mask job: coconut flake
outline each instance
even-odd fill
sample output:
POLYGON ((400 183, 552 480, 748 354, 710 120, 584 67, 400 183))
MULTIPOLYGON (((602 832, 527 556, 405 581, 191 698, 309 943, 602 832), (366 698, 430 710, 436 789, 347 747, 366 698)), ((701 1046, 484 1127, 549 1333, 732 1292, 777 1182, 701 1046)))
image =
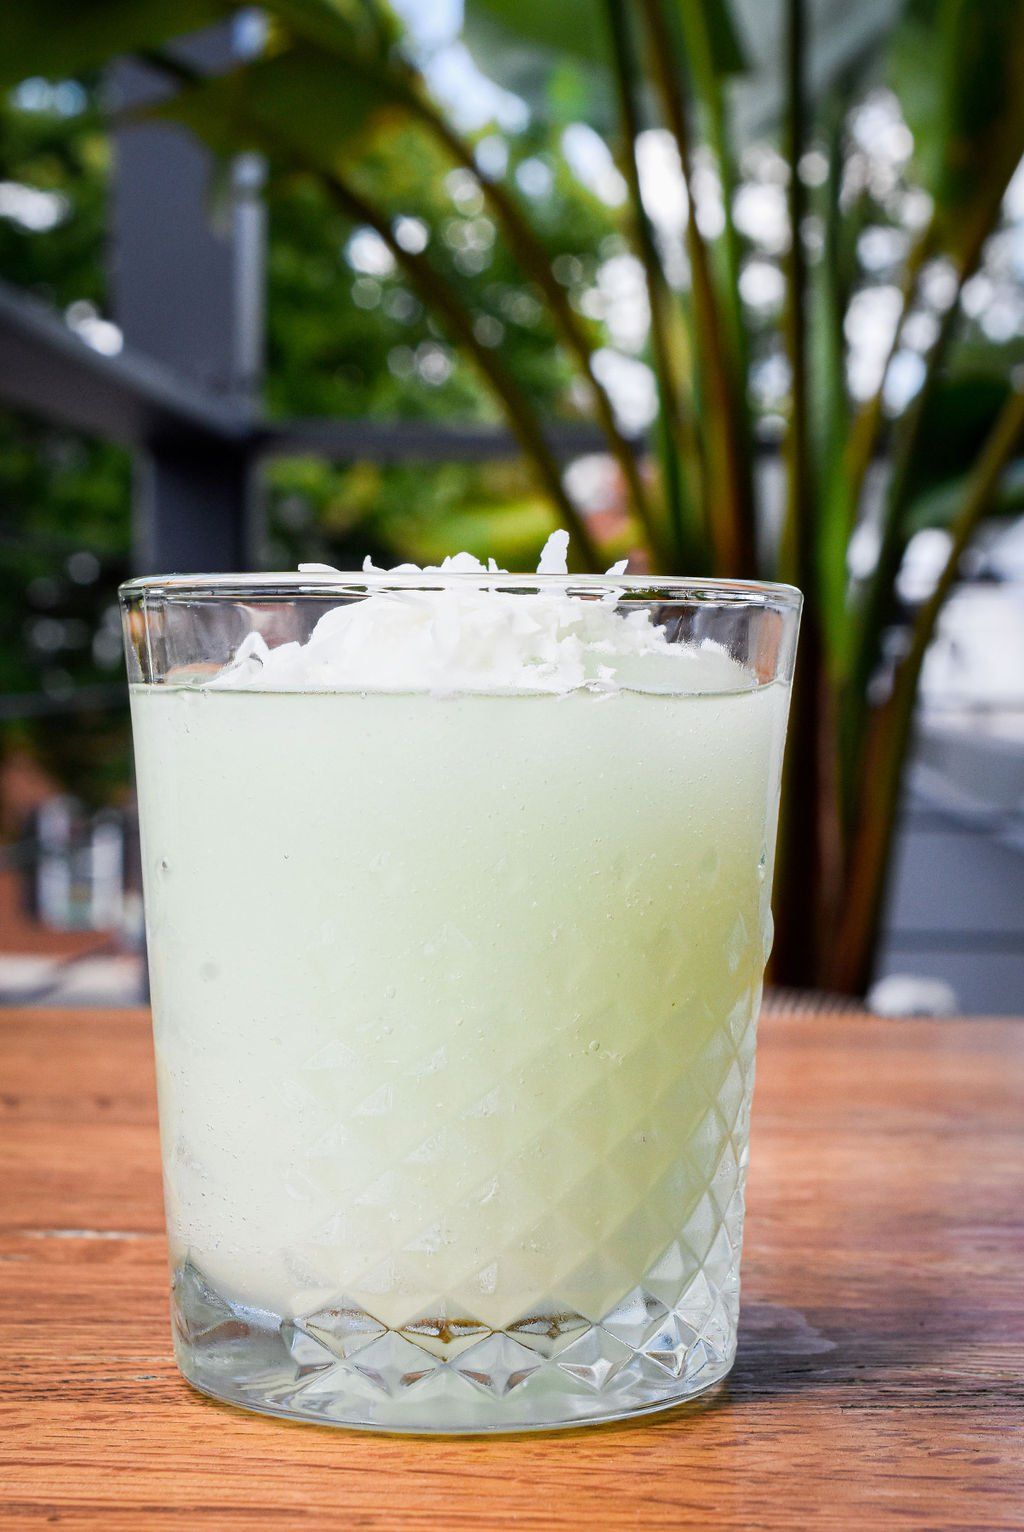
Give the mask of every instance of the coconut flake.
POLYGON ((537 574, 568 574, 567 555, 570 534, 564 530, 557 530, 550 535, 542 550, 537 569, 537 574))
MULTIPOLYGON (((566 694, 584 688, 604 695, 622 689, 664 692, 734 691, 749 688, 753 678, 716 645, 673 644, 654 623, 649 609, 617 610, 622 587, 597 588, 601 599, 587 599, 557 584, 537 591, 512 591, 471 583, 428 589, 382 589, 325 611, 305 644, 292 641, 271 649, 258 632, 245 637, 231 662, 206 685, 224 689, 484 693, 566 694)), ((491 558, 486 565, 465 551, 444 559, 440 566, 401 565, 382 571, 367 557, 362 568, 372 574, 423 573, 499 575, 505 573, 491 558)), ((560 530, 546 540, 537 575, 566 575, 569 534, 560 530)), ((324 564, 300 565, 301 573, 342 573, 324 564)), ((612 581, 626 572, 625 559, 606 572, 612 581)))

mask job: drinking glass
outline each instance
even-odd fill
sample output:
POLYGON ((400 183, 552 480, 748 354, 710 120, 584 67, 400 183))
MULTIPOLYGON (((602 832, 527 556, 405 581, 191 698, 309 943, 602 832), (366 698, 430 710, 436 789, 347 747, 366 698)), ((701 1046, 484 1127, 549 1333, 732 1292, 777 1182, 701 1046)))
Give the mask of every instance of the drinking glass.
POLYGON ((782 755, 801 597, 788 586, 633 577, 309 573, 137 579, 121 589, 131 690, 176 1354, 184 1376, 201 1391, 249 1409, 324 1423, 408 1431, 469 1432, 570 1426, 654 1411, 690 1398, 723 1379, 734 1360, 756 1022, 771 931, 770 898, 782 755), (582 683, 568 688, 402 684, 402 634, 387 655, 387 685, 303 679, 279 686, 265 657, 284 661, 357 602, 428 600, 439 624, 468 594, 478 602, 568 601, 582 632, 598 620, 616 641, 595 640, 582 683), (617 635, 641 634, 638 652, 617 659, 617 635))

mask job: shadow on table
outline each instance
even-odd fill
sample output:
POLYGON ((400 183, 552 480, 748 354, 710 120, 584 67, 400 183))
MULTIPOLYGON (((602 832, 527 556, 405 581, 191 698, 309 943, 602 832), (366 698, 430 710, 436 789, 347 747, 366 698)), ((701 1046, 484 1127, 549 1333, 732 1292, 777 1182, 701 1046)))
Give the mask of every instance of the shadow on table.
MULTIPOLYGON (((960 1398, 976 1384, 991 1398, 992 1380, 973 1376, 968 1360, 974 1351, 968 1334, 962 1336, 965 1369, 958 1378, 955 1346, 951 1347, 948 1321, 944 1326, 940 1309, 913 1295, 894 1295, 868 1317, 860 1308, 803 1311, 777 1304, 750 1301, 742 1305, 738 1354, 734 1369, 718 1388, 688 1404, 650 1417, 642 1423, 647 1427, 665 1427, 688 1416, 729 1408, 733 1412, 748 1403, 812 1392, 844 1396, 861 1407, 890 1406, 905 1398, 908 1404, 920 1402, 922 1389, 940 1392, 955 1383, 960 1398)), ((607 1429, 628 1428, 630 1421, 607 1429)))
MULTIPOLYGON (((919 1386, 931 1376, 948 1381, 956 1370, 955 1345, 951 1347, 951 1332, 933 1301, 930 1305, 918 1294, 889 1293, 870 1314, 858 1307, 803 1311, 777 1304, 750 1302, 742 1306, 738 1355, 728 1382, 729 1400, 734 1406, 747 1398, 779 1397, 812 1390, 871 1389, 860 1401, 868 1405, 885 1397, 890 1404, 905 1389, 920 1397, 919 1386)), ((965 1355, 970 1355, 970 1337, 963 1336, 965 1355)))

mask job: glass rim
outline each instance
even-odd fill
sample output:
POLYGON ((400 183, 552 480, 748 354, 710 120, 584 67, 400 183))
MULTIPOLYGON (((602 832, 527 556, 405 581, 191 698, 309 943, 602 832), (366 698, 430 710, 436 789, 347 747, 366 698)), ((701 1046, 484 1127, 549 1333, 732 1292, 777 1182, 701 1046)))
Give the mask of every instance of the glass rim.
POLYGON ((781 582, 636 574, 549 574, 478 571, 376 571, 270 572, 142 576, 122 583, 117 590, 122 604, 138 598, 155 597, 182 601, 212 599, 254 599, 366 595, 393 590, 486 589, 606 594, 614 590, 659 604, 728 605, 770 608, 799 613, 804 597, 797 587, 781 582))

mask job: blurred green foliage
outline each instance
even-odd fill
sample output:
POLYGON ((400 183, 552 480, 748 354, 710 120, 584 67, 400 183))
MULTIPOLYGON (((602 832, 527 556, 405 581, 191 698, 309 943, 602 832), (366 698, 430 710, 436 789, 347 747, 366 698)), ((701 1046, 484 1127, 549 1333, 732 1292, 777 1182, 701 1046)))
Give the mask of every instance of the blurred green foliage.
MULTIPOLYGON (((500 418, 470 359, 456 350, 374 236, 361 259, 351 222, 338 212, 318 182, 287 176, 273 183, 269 197, 267 408, 273 414, 400 420, 495 421, 500 418)), ((368 462, 337 468, 311 457, 272 464, 268 474, 272 537, 266 560, 289 567, 301 556, 348 566, 370 552, 381 559, 431 561, 458 546, 516 564, 532 556, 554 525, 553 513, 521 464, 380 467, 368 462)), ((431 254, 475 314, 477 334, 497 349, 546 416, 575 414, 571 371, 557 345, 545 310, 504 245, 472 179, 446 161, 420 134, 399 129, 383 136, 363 158, 363 173, 393 215, 420 222, 443 248, 431 254)), ((494 137, 494 152, 508 156, 512 175, 522 162, 545 165, 552 187, 539 208, 546 246, 580 288, 590 283, 601 260, 622 247, 610 210, 571 176, 552 130, 533 126, 507 140, 494 137)))
MULTIPOLYGON (((63 699, 79 688, 109 681, 120 669, 113 588, 126 567, 130 534, 130 465, 124 453, 105 443, 79 439, 36 419, 0 409, 0 693, 10 699, 19 693, 63 699)), ((63 308, 77 304, 82 314, 100 310, 106 296, 103 264, 109 148, 92 81, 50 85, 38 80, 0 101, 0 185, 35 193, 18 216, 0 216, 0 271, 6 279, 63 308)), ((89 799, 105 800, 125 782, 127 736, 123 718, 104 710, 83 713, 74 728, 61 716, 8 722, 2 739, 30 746, 54 774, 89 799)))
MULTIPOLYGON (((805 592, 803 643, 792 712, 776 889, 776 972, 789 982, 862 990, 871 967, 923 660, 967 545, 983 517, 1019 507, 1024 309, 1015 240, 1024 221, 1012 177, 1024 151, 1024 10, 1020 0, 785 0, 761 6, 714 0, 467 0, 465 42, 485 69, 525 101, 519 131, 466 133, 385 0, 264 0, 264 44, 221 76, 198 76, 166 45, 176 28, 238 11, 232 0, 95 0, 60 26, 60 0, 11 0, 0 14, 0 81, 92 68, 110 53, 139 45, 177 87, 158 114, 188 126, 217 153, 261 152, 270 168, 268 409, 279 414, 427 420, 506 420, 522 448, 522 465, 388 468, 370 461, 334 468, 309 456, 267 469, 267 562, 433 559, 455 545, 525 564, 557 517, 572 530, 576 567, 604 568, 611 550, 566 483, 543 432, 552 416, 584 415, 606 444, 621 534, 652 568, 791 580, 805 592), (930 597, 908 604, 899 576, 915 533, 938 524, 948 529, 945 561, 930 597), (569 171, 566 127, 597 142, 618 194, 603 202, 569 171), (651 460, 637 464, 623 421, 630 394, 651 434, 651 460), (634 326, 616 326, 602 283, 632 282, 634 326), (780 447, 767 473, 763 448, 780 447)), ((3 275, 48 293, 83 331, 103 309, 100 210, 106 169, 92 91, 73 81, 17 87, 6 145, 3 173, 36 198, 35 231, 19 231, 3 275), (61 90, 82 98, 72 112, 59 105, 61 90)), ((123 562, 128 546, 127 480, 121 459, 91 448, 65 472, 52 433, 9 420, 13 448, 2 489, 24 541, 3 579, 38 605, 56 534, 88 540, 123 562)), ((25 675, 52 691, 110 666, 98 600, 92 641, 68 610, 69 585, 47 618, 34 611, 13 637, 25 675)))

